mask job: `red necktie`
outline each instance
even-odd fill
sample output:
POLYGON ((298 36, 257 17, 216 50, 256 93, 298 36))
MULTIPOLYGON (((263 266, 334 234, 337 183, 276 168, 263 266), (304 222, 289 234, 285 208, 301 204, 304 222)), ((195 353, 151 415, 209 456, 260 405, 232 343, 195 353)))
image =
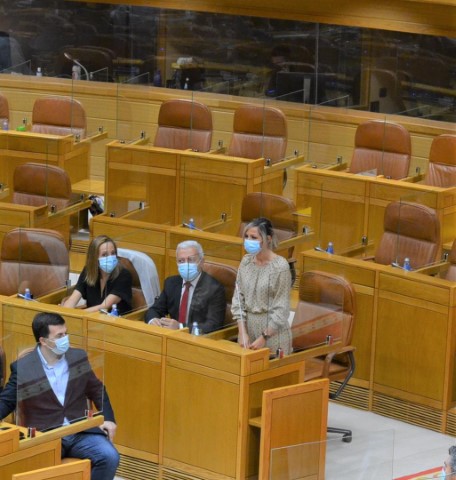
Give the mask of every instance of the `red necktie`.
POLYGON ((180 307, 179 312, 179 322, 183 324, 186 324, 187 309, 188 304, 189 292, 191 286, 191 282, 185 282, 185 289, 181 299, 180 307))

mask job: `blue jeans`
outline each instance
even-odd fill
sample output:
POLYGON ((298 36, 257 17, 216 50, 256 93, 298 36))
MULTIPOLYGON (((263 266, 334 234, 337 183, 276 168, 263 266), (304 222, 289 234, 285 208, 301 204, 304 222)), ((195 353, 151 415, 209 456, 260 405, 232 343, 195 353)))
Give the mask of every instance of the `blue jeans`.
POLYGON ((81 432, 73 435, 66 436, 62 438, 62 458, 67 457, 73 457, 83 459, 89 459, 91 462, 91 480, 113 480, 119 463, 119 454, 113 445, 106 436, 102 434, 81 432))

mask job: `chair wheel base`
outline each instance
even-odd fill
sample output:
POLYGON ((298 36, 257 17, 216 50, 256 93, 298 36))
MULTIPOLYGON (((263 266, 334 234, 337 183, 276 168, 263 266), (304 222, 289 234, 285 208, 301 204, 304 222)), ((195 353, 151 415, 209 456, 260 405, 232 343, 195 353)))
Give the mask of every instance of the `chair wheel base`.
POLYGON ((341 434, 342 436, 342 441, 346 443, 351 443, 352 439, 352 431, 347 429, 343 429, 332 427, 328 427, 327 430, 328 433, 341 434))

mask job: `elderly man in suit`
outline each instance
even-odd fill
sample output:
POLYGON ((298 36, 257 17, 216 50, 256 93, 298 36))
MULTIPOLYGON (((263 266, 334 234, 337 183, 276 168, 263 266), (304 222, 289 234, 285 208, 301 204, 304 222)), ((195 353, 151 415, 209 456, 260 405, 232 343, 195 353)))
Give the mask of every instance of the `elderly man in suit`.
POLYGON ((152 306, 148 309, 145 315, 145 322, 154 325, 172 329, 184 328, 188 326, 191 331, 193 322, 197 322, 203 333, 208 333, 222 327, 224 321, 226 306, 224 287, 214 278, 201 270, 204 260, 204 254, 201 246, 198 242, 189 240, 180 243, 176 250, 176 258, 179 275, 168 277, 165 281, 163 290, 152 306))
POLYGON ((7 384, 0 395, 0 418, 3 418, 17 408, 17 414, 21 425, 35 428, 40 431, 48 430, 72 423, 85 417, 89 399, 103 413, 105 421, 101 426, 63 437, 62 442, 62 457, 73 457, 91 460, 91 480, 113 480, 119 461, 119 455, 112 443, 116 429, 113 411, 106 390, 91 368, 86 352, 80 349, 70 348, 69 337, 63 317, 55 313, 38 313, 32 323, 32 328, 37 344, 35 349, 11 364, 11 374, 7 384))

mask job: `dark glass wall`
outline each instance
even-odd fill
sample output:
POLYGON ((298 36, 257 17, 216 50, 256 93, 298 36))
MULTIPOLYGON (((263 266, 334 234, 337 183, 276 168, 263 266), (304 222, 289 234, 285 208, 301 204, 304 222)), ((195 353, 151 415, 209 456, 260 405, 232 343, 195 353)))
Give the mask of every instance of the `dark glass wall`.
POLYGON ((96 81, 143 83, 167 88, 196 90, 248 97, 275 98, 285 101, 329 105, 431 118, 436 120, 455 121, 456 54, 456 39, 369 29, 281 20, 130 6, 60 1, 25 1, 3 1, 0 22, 0 69, 6 72, 33 74, 40 68, 44 75, 70 78, 74 75, 96 81))

